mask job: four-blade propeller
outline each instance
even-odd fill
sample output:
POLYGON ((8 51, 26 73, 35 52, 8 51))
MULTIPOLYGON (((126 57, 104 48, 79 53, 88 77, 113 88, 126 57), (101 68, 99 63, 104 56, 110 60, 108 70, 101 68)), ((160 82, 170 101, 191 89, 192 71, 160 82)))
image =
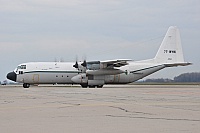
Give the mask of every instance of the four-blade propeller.
POLYGON ((87 65, 86 59, 83 59, 85 60, 81 63, 78 62, 78 59, 76 55, 76 61, 74 65, 72 66, 75 68, 81 71, 81 73, 86 73, 87 65))

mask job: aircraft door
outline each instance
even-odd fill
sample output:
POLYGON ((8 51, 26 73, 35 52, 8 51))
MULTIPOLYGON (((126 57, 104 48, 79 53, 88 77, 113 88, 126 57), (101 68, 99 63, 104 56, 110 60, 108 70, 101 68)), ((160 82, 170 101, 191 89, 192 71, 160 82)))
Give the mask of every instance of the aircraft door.
POLYGON ((33 77, 33 83, 38 83, 39 81, 39 74, 34 74, 33 77))
POLYGON ((118 83, 120 79, 120 75, 118 74, 119 75, 114 75, 114 82, 118 83))

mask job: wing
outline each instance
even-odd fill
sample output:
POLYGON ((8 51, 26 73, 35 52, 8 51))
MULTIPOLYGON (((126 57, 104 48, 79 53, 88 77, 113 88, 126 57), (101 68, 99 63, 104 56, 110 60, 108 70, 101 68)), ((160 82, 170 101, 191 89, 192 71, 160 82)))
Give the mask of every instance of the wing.
POLYGON ((120 67, 127 65, 128 65, 128 61, 133 61, 130 59, 115 59, 117 60, 112 60, 100 61, 103 66, 103 68, 107 68, 120 67))

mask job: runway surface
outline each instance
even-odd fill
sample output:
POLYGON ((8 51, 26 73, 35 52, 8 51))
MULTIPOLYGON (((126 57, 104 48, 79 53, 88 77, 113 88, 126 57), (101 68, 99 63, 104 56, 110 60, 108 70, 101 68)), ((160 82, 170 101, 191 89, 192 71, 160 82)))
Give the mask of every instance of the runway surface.
POLYGON ((134 133, 199 133, 200 129, 200 86, 196 85, 112 85, 108 85, 101 89, 83 89, 78 86, 48 86, 32 87, 28 89, 25 89, 20 86, 0 86, 0 132, 5 133, 134 133))

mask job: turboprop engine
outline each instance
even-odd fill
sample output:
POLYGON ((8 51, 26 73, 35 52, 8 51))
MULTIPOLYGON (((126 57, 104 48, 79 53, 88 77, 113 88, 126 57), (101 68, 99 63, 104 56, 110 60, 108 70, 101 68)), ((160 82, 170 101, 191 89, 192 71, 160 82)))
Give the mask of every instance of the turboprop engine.
POLYGON ((71 79, 74 83, 83 84, 87 84, 88 82, 88 78, 85 73, 84 73, 77 75, 71 78, 71 79))
POLYGON ((104 76, 100 75, 97 76, 91 75, 86 76, 86 74, 80 74, 78 75, 73 77, 71 80, 75 83, 79 84, 83 87, 87 87, 87 86, 91 87, 95 87, 96 86, 102 88, 105 83, 105 81, 104 76))
POLYGON ((115 75, 123 73, 125 73, 125 71, 118 69, 100 69, 98 70, 87 70, 86 73, 88 75, 115 75))

